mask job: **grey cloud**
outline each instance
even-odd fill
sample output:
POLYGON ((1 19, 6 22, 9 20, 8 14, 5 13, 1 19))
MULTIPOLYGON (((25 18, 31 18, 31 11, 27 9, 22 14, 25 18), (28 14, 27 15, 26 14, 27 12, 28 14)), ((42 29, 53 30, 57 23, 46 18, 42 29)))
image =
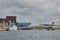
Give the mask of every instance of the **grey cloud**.
POLYGON ((10 15, 16 15, 17 16, 17 20, 21 22, 21 21, 28 22, 26 21, 31 22, 33 23, 31 24, 37 24, 44 23, 48 23, 48 22, 53 20, 53 18, 59 18, 60 17, 60 13, 59 15, 58 11, 56 11, 56 8, 58 7, 55 7, 60 5, 59 1, 60 3, 60 0, 0 0, 0 17, 10 15))

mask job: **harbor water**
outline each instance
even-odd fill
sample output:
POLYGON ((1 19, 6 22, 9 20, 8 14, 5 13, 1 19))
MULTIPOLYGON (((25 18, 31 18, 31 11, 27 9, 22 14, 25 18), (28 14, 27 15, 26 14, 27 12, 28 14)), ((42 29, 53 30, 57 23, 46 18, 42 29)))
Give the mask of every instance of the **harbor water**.
POLYGON ((60 40, 60 30, 17 30, 15 31, 0 31, 0 40, 60 40))

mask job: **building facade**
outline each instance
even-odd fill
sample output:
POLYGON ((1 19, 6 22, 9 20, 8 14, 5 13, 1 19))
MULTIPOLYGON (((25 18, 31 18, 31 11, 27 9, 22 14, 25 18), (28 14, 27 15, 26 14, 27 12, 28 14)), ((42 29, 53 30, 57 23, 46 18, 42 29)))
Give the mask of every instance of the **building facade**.
POLYGON ((5 27, 9 26, 9 20, 8 20, 4 18, 0 18, 0 27, 4 27, 5 25, 5 27))
POLYGON ((12 22, 16 22, 16 16, 6 16, 6 19, 10 20, 12 22))
POLYGON ((6 18, 0 18, 0 27, 5 27, 3 26, 8 27, 10 24, 10 20, 13 24, 13 22, 16 22, 16 16, 6 16, 6 18))
POLYGON ((7 27, 11 25, 16 25, 18 27, 26 27, 32 24, 29 22, 16 22, 16 16, 6 16, 6 18, 0 18, 0 27, 5 27, 3 26, 7 27))
POLYGON ((18 26, 16 27, 26 27, 30 25, 32 24, 30 23, 29 23, 25 22, 27 23, 23 22, 19 23, 19 22, 14 23, 18 26))

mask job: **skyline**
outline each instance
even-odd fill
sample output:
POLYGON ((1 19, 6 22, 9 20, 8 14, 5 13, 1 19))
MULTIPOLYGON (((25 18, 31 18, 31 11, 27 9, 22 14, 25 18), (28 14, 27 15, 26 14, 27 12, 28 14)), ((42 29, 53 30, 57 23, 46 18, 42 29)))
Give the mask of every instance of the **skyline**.
POLYGON ((2 17, 2 18, 6 16, 17 16, 17 21, 20 22, 31 22, 33 24, 38 24, 47 23, 51 23, 53 21, 60 21, 60 0, 0 0, 0 17, 2 17))

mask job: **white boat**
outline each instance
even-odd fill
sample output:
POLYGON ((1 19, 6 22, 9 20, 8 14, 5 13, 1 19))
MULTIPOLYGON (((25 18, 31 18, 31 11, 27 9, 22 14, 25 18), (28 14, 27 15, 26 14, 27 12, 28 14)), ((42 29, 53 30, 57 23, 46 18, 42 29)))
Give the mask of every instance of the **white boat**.
POLYGON ((17 29, 17 28, 14 24, 13 26, 8 27, 8 31, 18 30, 17 29))

